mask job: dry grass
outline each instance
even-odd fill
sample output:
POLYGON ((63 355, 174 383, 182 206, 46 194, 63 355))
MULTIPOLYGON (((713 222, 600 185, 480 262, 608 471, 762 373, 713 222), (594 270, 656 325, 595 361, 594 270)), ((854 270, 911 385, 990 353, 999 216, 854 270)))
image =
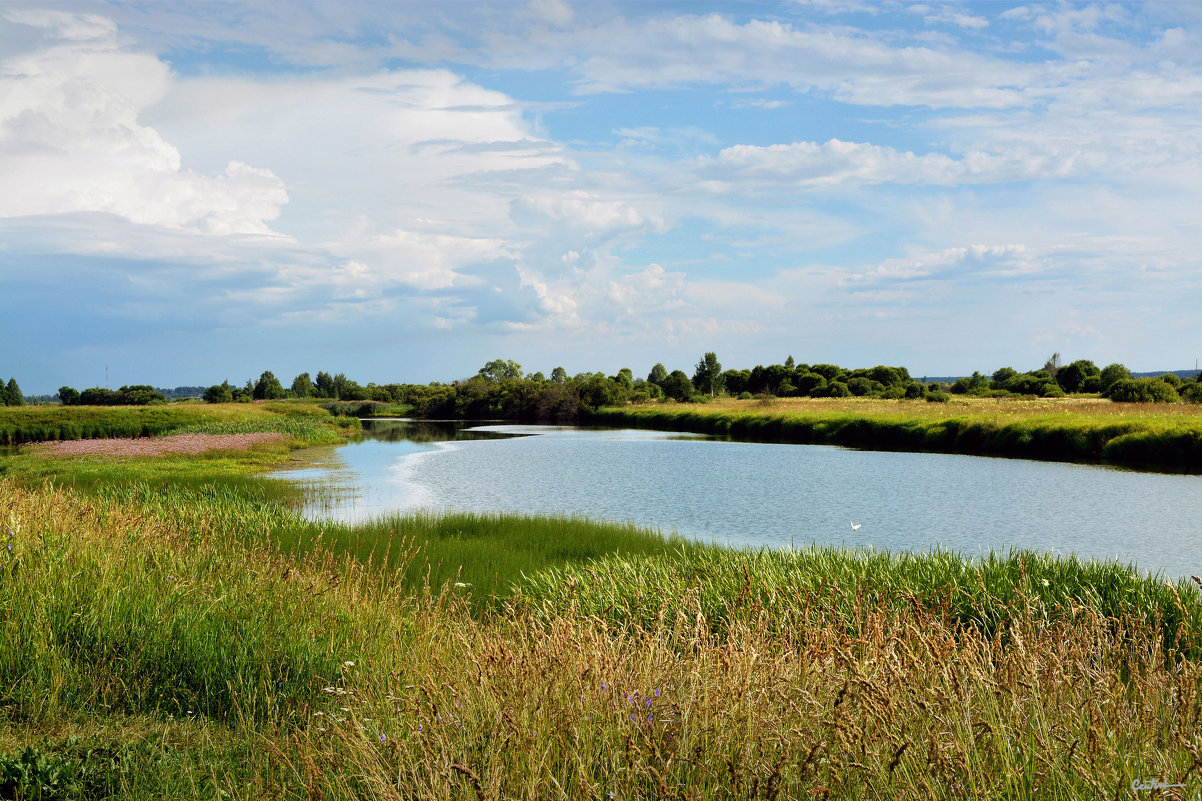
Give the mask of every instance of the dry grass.
POLYGON ((1136 421, 1141 422, 1161 421, 1194 424, 1202 423, 1202 405, 1180 403, 1174 404, 1116 403, 1102 398, 1084 397, 1044 398, 983 398, 953 395, 947 403, 931 403, 921 400, 902 400, 870 398, 782 398, 743 400, 727 397, 717 398, 703 405, 680 403, 657 404, 655 408, 667 411, 703 411, 707 413, 760 412, 769 414, 814 413, 900 418, 943 419, 968 416, 1002 424, 1032 419, 1082 417, 1104 422, 1136 421))

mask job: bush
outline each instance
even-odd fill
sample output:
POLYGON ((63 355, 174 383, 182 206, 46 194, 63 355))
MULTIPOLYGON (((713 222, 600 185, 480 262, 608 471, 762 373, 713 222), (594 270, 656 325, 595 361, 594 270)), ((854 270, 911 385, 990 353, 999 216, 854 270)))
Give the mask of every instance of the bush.
POLYGON ((1181 398, 1172 386, 1159 378, 1150 378, 1132 379, 1128 378, 1119 380, 1113 383, 1106 394, 1114 402, 1148 402, 1171 403, 1178 402, 1181 398))
POLYGON ((742 391, 738 396, 738 400, 751 400, 753 397, 751 393, 746 391, 742 391))
POLYGON ((832 381, 817 395, 823 397, 851 397, 852 393, 847 384, 839 381, 832 381))
POLYGON ((905 387, 905 398, 910 399, 919 399, 924 397, 926 390, 924 386, 918 382, 912 382, 905 387))
POLYGON ((939 391, 931 391, 926 394, 926 402, 932 402, 945 403, 950 401, 950 394, 939 391))

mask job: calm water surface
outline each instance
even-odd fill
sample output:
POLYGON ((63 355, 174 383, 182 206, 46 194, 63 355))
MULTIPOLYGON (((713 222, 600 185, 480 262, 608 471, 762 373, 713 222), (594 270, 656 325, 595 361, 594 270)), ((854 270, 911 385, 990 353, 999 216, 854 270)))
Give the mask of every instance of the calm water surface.
POLYGON ((892 550, 920 550, 939 545, 968 553, 1014 546, 1103 558, 1115 557, 1173 577, 1202 573, 1202 477, 1137 473, 1090 466, 953 455, 855 451, 836 447, 732 442, 660 432, 501 425, 468 427, 399 421, 365 421, 365 440, 334 449, 315 449, 308 466, 279 475, 323 486, 323 499, 305 510, 313 518, 356 521, 392 512, 422 509, 578 514, 592 518, 636 522, 719 544, 783 547, 813 543, 869 545, 892 550), (851 521, 862 525, 853 535, 851 521))

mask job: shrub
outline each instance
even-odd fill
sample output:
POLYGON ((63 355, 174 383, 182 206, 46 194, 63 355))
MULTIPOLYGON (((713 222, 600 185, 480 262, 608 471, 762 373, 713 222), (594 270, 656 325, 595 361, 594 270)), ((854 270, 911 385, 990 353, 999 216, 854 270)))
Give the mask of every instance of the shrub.
POLYGON ((931 391, 926 394, 926 402, 932 402, 945 403, 949 401, 951 396, 949 394, 939 391, 931 391))
POLYGON ((751 400, 753 397, 751 393, 746 391, 742 391, 738 396, 738 400, 751 400))
POLYGON ((1119 380, 1113 383, 1106 394, 1112 401, 1121 402, 1152 402, 1169 403, 1178 402, 1180 398, 1174 388, 1169 384, 1157 378, 1150 378, 1132 379, 1128 378, 1119 380))

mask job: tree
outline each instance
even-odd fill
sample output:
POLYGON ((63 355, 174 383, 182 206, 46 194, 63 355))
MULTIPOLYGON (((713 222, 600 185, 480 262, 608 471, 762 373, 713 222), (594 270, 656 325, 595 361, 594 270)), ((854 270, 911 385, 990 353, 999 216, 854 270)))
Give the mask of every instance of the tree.
POLYGON ((721 391, 723 386, 723 379, 721 366, 714 352, 706 352, 699 362, 692 380, 695 387, 702 393, 708 392, 712 396, 721 391))
POLYGON ((203 398, 206 403, 230 403, 234 401, 232 388, 227 380, 220 385, 214 385, 205 390, 203 398))
POLYGON ((23 394, 14 378, 10 378, 6 386, 6 395, 5 404, 11 406, 24 406, 25 402, 23 394))
POLYGON ((664 379, 661 387, 665 395, 673 400, 684 401, 691 399, 694 389, 694 384, 684 372, 679 370, 675 370, 664 379))
POLYGON ((1078 360, 1057 370, 1055 376, 1058 383, 1065 392, 1072 393, 1085 391, 1087 379, 1093 376, 1099 376, 1101 372, 1093 362, 1088 360, 1078 360))
POLYGON ((291 390, 294 396, 298 398, 303 398, 312 396, 315 390, 312 381, 308 372, 303 372, 295 377, 291 385, 291 390))
POLYGON ((166 397, 149 385, 124 385, 117 391, 115 401, 117 405, 149 405, 155 403, 166 403, 166 397))
POLYGON ((618 371, 617 375, 612 379, 627 389, 633 388, 633 372, 628 368, 623 368, 618 371))
POLYGON ((522 377, 521 365, 512 360, 495 359, 487 363, 479 370, 478 375, 488 380, 497 381, 508 379, 518 379, 522 377))
POLYGON ((793 356, 789 355, 785 360, 784 365, 787 369, 791 370, 795 369, 795 362, 793 356))
POLYGON ((557 366, 552 371, 550 380, 557 384, 562 384, 566 383, 568 377, 565 369, 561 366, 557 366))
POLYGON ((1100 390, 1105 396, 1113 384, 1119 380, 1131 378, 1131 373, 1125 366, 1119 363, 1112 363, 1103 368, 1100 375, 1100 390))
POLYGON ((110 389, 104 388, 95 387, 86 389, 81 392, 79 401, 80 405, 116 405, 116 393, 110 389))
POLYGON ((281 383, 274 375, 271 371, 264 371, 254 386, 252 392, 253 397, 258 400, 284 398, 286 395, 281 383))
POLYGON ((995 371, 991 377, 991 388, 996 389, 1001 389, 1007 380, 1019 374, 1013 367, 1002 367, 995 371))
POLYGON ((79 403, 80 393, 70 386, 62 386, 58 392, 58 396, 62 405, 67 406, 76 405, 79 403))
POLYGON ((662 387, 665 381, 668 377, 668 372, 662 363, 657 363, 651 370, 647 379, 649 383, 658 385, 662 387))
POLYGON ((334 381, 330 374, 324 371, 319 371, 315 381, 315 396, 323 398, 337 398, 337 392, 334 381))
POLYGON ((1054 378, 1061 366, 1061 357, 1059 352, 1054 352, 1045 363, 1042 369, 1054 378))

